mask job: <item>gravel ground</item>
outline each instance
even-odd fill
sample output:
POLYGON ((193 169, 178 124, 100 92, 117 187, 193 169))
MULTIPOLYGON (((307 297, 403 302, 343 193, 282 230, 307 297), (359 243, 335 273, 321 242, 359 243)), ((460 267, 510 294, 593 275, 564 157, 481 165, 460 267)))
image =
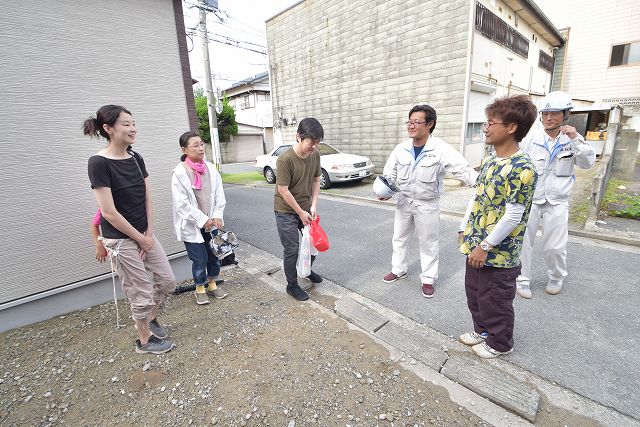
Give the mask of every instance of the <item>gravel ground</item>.
MULTIPOLYGON (((347 323, 312 305, 298 303, 239 269, 224 273, 230 297, 197 307, 192 293, 171 297, 158 318, 169 326, 177 347, 165 355, 138 355, 134 350, 135 333, 132 320, 127 317, 124 328, 115 330, 115 307, 110 303, 4 333, 0 337, 0 426, 88 425, 140 425, 301 426, 314 425, 341 426, 486 425, 482 420, 448 399, 446 390, 424 381, 392 360, 387 350, 363 333, 349 328, 347 323)), ((129 315, 128 306, 120 302, 121 319, 129 315)))

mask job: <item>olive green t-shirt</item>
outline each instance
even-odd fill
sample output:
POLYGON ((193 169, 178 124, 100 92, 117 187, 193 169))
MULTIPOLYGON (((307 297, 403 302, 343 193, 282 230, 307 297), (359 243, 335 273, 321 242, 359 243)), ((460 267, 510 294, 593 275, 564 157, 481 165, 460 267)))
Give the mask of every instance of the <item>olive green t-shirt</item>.
MULTIPOLYGON (((302 209, 308 212, 311 206, 311 191, 314 178, 321 175, 320 155, 318 150, 316 150, 306 158, 300 158, 293 149, 286 150, 286 152, 279 156, 276 165, 276 184, 286 186, 302 209)), ((274 199, 274 211, 282 213, 295 213, 278 192, 277 187, 274 199)))

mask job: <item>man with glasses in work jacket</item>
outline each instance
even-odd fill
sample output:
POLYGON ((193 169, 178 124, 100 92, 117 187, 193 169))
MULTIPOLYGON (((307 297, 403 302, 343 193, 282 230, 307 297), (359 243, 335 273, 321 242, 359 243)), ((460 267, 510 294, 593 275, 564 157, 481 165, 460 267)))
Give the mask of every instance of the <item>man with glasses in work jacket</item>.
POLYGON ((392 269, 382 280, 386 283, 391 283, 406 277, 408 268, 407 255, 410 237, 416 229, 420 250, 422 295, 427 298, 432 298, 435 292, 434 284, 438 276, 439 246, 439 197, 443 190, 443 180, 445 173, 449 172, 469 186, 474 186, 478 174, 460 153, 440 138, 432 136, 437 120, 436 112, 430 105, 417 105, 409 111, 409 121, 406 122, 409 138, 395 147, 385 165, 383 174, 391 179, 398 189, 394 223, 392 269))

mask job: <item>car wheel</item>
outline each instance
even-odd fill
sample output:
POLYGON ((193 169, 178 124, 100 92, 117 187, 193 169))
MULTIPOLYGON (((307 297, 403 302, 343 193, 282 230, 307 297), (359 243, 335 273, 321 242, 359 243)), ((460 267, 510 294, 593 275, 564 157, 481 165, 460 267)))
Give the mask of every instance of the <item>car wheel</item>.
POLYGON ((330 188, 331 184, 328 173, 323 169, 322 168, 322 172, 320 180, 320 188, 322 189, 326 189, 330 188))
POLYGON ((268 167, 265 167, 264 171, 264 175, 266 180, 269 184, 274 184, 276 181, 276 176, 272 168, 268 167))

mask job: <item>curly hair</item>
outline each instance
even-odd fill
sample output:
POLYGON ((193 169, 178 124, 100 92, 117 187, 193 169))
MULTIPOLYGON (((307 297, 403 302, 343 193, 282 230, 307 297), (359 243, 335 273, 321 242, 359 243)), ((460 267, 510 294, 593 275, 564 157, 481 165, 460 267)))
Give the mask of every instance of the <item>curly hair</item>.
POLYGON ((525 137, 537 118, 537 109, 530 99, 524 95, 518 95, 516 96, 499 98, 495 100, 485 108, 486 117, 499 117, 504 124, 516 124, 517 128, 514 134, 514 138, 518 143, 525 137))

